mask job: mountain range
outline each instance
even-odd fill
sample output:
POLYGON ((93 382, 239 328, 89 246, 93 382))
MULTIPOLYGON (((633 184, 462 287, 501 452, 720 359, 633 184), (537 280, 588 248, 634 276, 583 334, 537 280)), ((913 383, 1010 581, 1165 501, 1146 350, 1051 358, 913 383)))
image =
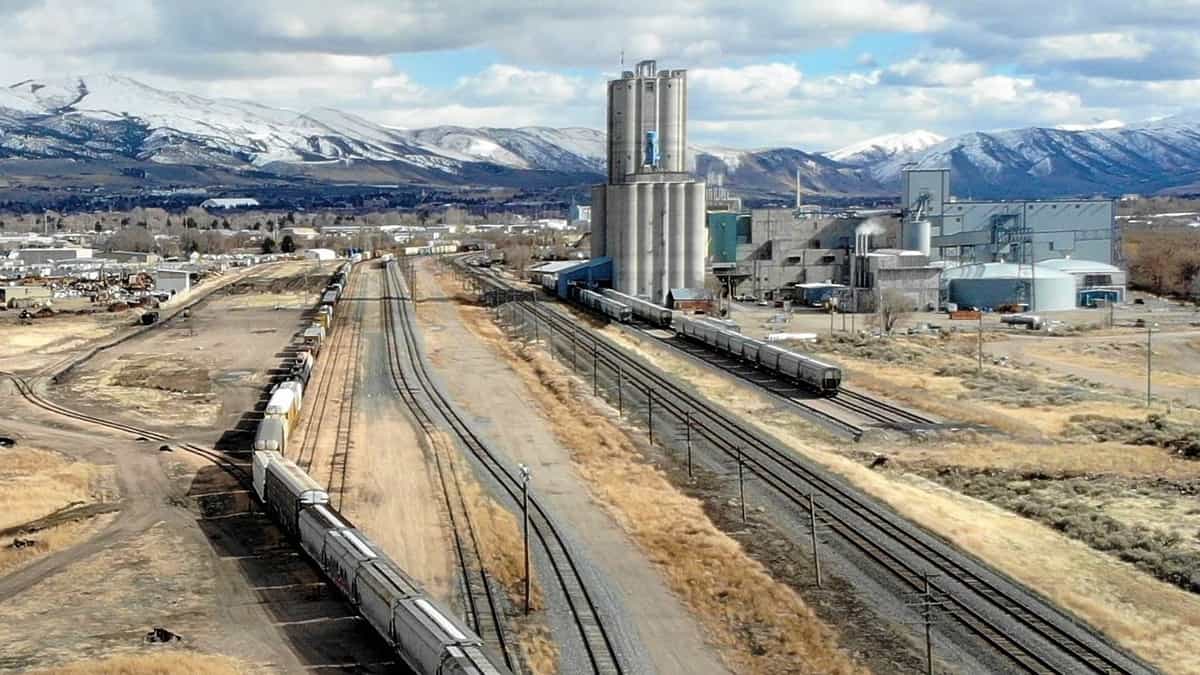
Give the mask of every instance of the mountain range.
MULTIPOLYGON (((102 75, 54 80, 26 80, 0 89, 0 160, 65 160, 99 166, 135 163, 153 167, 206 167, 242 175, 295 177, 334 182, 386 182, 446 186, 562 187, 599 182, 604 171, 605 139, 602 131, 584 128, 470 128, 447 126, 418 129, 391 128, 330 107, 300 113, 237 100, 208 98, 158 89, 122 76, 102 75)), ((926 130, 883 136, 822 154, 784 147, 749 150, 701 146, 690 147, 691 167, 700 178, 719 179, 733 191, 751 197, 783 197, 794 192, 797 179, 803 192, 829 196, 895 196, 904 165, 951 168, 953 194, 964 197, 1045 197, 1189 189, 1200 181, 1200 116, 1187 114, 1134 124, 1107 123, 1086 129, 1030 128, 993 132, 974 132, 947 139, 926 130)))

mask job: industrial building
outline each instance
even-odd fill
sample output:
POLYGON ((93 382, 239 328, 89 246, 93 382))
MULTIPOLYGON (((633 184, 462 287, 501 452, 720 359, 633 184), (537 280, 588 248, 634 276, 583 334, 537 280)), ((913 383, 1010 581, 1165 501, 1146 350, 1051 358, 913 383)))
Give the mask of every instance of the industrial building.
POLYGON ((1015 201, 981 201, 956 199, 950 193, 950 169, 926 169, 906 168, 902 173, 902 207, 905 229, 901 236, 901 247, 915 249, 927 240, 935 258, 963 263, 1008 261, 1027 264, 1068 256, 1073 258, 1113 264, 1121 260, 1115 226, 1116 202, 1110 199, 1015 201))
POLYGON ((9 257, 18 259, 25 265, 47 265, 66 260, 89 259, 93 257, 93 249, 79 248, 27 248, 14 250, 9 257))
POLYGON ((1039 266, 1067 273, 1075 279, 1075 288, 1077 303, 1081 306, 1095 306, 1101 303, 1123 302, 1126 294, 1127 276, 1125 272, 1116 266, 1100 262, 1070 258, 1060 258, 1042 261, 1039 266))
POLYGON ((706 271, 706 214, 705 183, 693 180, 686 168, 687 83, 685 70, 658 70, 655 61, 642 61, 631 71, 608 83, 607 132, 608 183, 592 188, 592 212, 591 257, 612 259, 612 287, 621 292, 663 303, 673 288, 703 288, 706 271))

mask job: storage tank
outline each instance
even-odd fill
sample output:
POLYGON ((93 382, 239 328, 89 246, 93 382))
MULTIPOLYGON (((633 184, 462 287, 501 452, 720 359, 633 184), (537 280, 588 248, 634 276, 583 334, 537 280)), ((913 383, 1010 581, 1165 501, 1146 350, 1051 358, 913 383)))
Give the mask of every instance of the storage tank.
POLYGON ((693 288, 700 288, 704 286, 705 272, 704 266, 707 240, 707 232, 705 216, 705 184, 701 182, 690 182, 685 184, 686 198, 684 229, 684 287, 693 288))
POLYGON ((671 208, 670 200, 669 183, 655 183, 653 187, 654 203, 654 212, 652 217, 653 245, 653 259, 654 271, 652 277, 653 286, 650 298, 657 302, 666 296, 668 283, 669 249, 668 234, 669 220, 668 213, 671 208))
POLYGON ((1027 304, 1030 311, 1061 311, 1075 308, 1075 280, 1071 275, 1039 265, 1034 269, 1029 265, 1018 265, 1010 263, 983 263, 950 268, 944 271, 942 277, 948 288, 949 299, 961 307, 977 307, 987 309, 995 309, 1001 306, 1027 304))
POLYGON ((591 221, 590 248, 591 258, 597 258, 607 255, 607 243, 606 216, 605 212, 607 187, 602 184, 591 188, 591 221))
POLYGON ((668 281, 668 289, 685 287, 685 271, 686 267, 685 252, 685 228, 686 192, 684 183, 676 182, 669 185, 670 203, 672 207, 669 213, 669 221, 667 231, 668 281))
POLYGON ((639 259, 640 235, 638 224, 639 210, 639 193, 635 184, 616 186, 623 197, 623 214, 621 219, 619 232, 621 243, 616 264, 620 277, 624 279, 618 290, 633 295, 637 295, 640 281, 639 259))
POLYGON ((659 145, 661 158, 659 166, 666 172, 684 172, 684 145, 683 112, 686 108, 685 101, 686 84, 685 71, 664 71, 660 75, 658 86, 660 99, 658 124, 660 133, 659 145))
POLYGON ((931 224, 929 220, 907 221, 903 226, 903 239, 901 245, 902 250, 919 251, 928 257, 931 249, 931 224))
POLYGON ((638 277, 637 292, 632 294, 647 297, 652 297, 654 271, 653 251, 654 233, 653 223, 655 210, 653 183, 640 183, 635 186, 638 194, 638 211, 637 218, 639 231, 636 245, 631 251, 631 255, 638 258, 638 277))

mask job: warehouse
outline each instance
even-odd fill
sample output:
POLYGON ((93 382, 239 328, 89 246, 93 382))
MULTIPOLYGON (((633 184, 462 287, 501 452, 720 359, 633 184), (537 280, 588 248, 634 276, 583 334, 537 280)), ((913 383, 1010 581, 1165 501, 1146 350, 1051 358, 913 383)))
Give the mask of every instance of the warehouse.
POLYGON ((990 310, 1010 308, 1032 311, 1057 311, 1070 310, 1076 308, 1076 293, 1075 278, 1067 273, 1039 265, 1018 265, 1010 263, 980 263, 945 269, 941 279, 946 283, 949 301, 963 308, 969 307, 990 310))
POLYGON ((52 296, 51 290, 48 286, 32 285, 23 285, 19 286, 0 286, 0 306, 15 307, 22 307, 49 303, 52 296))
POLYGON ((93 257, 93 249, 77 248, 28 248, 15 251, 15 256, 28 265, 45 265, 66 260, 89 259, 93 257))
POLYGON ((155 281, 155 290, 157 291, 170 293, 174 295, 182 295, 190 292, 190 278, 191 274, 188 270, 178 269, 159 268, 156 272, 155 281))

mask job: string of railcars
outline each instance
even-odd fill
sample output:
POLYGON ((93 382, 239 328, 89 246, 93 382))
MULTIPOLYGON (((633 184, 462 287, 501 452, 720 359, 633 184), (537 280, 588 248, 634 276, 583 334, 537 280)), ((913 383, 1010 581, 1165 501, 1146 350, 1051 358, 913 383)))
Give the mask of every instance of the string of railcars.
POLYGON ((699 343, 763 370, 780 375, 824 396, 836 396, 840 390, 842 375, 840 367, 741 334, 726 324, 710 317, 690 317, 657 304, 610 289, 592 290, 572 285, 568 293, 570 299, 613 320, 623 323, 630 323, 634 320, 656 327, 673 330, 677 335, 699 343))
POLYGON ((274 386, 253 444, 252 483, 256 496, 289 537, 293 539, 414 672, 424 675, 508 675, 508 670, 493 663, 484 652, 482 640, 439 603, 331 505, 328 492, 293 461, 283 456, 303 405, 303 393, 331 327, 333 317, 348 281, 352 265, 342 264, 322 294, 313 322, 301 332, 301 346, 289 369, 288 379, 274 386))

